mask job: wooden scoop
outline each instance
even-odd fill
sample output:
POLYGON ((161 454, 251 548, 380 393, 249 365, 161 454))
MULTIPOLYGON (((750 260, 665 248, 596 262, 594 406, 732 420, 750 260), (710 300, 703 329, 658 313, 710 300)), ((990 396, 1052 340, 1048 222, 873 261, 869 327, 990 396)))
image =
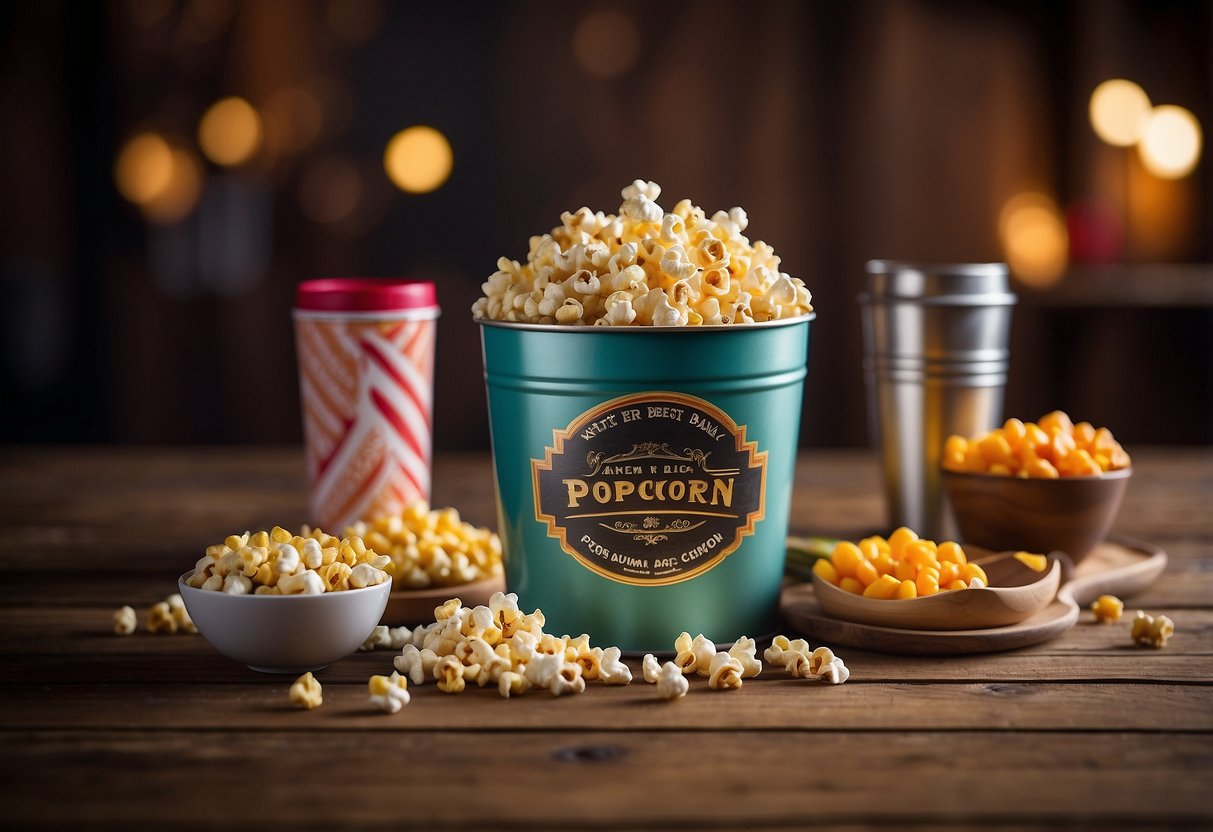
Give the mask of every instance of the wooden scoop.
POLYGON ((1047 606, 1057 593, 1062 574, 1062 562, 1054 555, 1049 555, 1049 567, 1043 572, 1035 571, 1007 552, 975 558, 990 578, 990 586, 984 588, 942 591, 935 595, 902 600, 884 600, 867 598, 845 591, 813 574, 812 582, 817 600, 823 612, 834 618, 866 624, 917 630, 966 630, 999 627, 1021 622, 1047 606))

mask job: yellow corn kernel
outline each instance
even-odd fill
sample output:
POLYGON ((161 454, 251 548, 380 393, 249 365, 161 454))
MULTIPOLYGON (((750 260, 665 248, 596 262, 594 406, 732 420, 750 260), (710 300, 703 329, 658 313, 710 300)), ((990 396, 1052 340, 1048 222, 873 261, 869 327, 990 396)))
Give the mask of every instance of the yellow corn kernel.
POLYGON ((1097 620, 1101 623, 1109 624, 1118 621, 1123 613, 1124 603, 1117 597, 1105 594, 1096 599, 1090 606, 1097 620))
POLYGON ((1048 433, 1053 434, 1063 434, 1069 436, 1073 434, 1074 426, 1069 416, 1063 411, 1059 410, 1055 410, 1038 419, 1038 423, 1041 428, 1048 433))
POLYGON ((941 562, 939 565, 939 583, 941 587, 947 586, 952 583, 960 579, 960 564, 952 562, 941 562))
POLYGON ((893 599, 899 590, 901 582, 889 575, 883 575, 866 587, 862 593, 863 597, 885 600, 893 599))
POLYGON ((961 564, 967 563, 967 557, 963 549, 958 543, 951 541, 946 541, 938 545, 936 552, 939 561, 946 561, 961 564))
POLYGON ((870 561, 875 561, 882 553, 888 551, 887 545, 882 549, 881 543, 884 541, 877 537, 869 537, 861 540, 856 544, 860 552, 864 558, 870 561))
POLYGON ((919 569, 912 563, 908 561, 901 561, 896 563, 892 574, 900 580, 915 580, 919 569))
POLYGON ((838 574, 833 564, 828 559, 820 558, 813 563, 812 572, 826 582, 837 585, 840 579, 838 574))
POLYGON ((982 567, 975 563, 970 562, 960 566, 959 573, 959 579, 967 583, 974 579, 980 580, 984 586, 989 586, 990 582, 985 571, 982 567))
POLYGON ((899 553, 906 544, 918 540, 919 536, 912 530, 904 526, 897 529, 889 536, 888 541, 891 552, 895 558, 899 558, 899 553))
POLYGON ((271 542, 278 544, 290 542, 293 536, 291 532, 279 526, 274 526, 269 534, 271 542))
POLYGON ((854 577, 859 563, 865 560, 860 550, 855 544, 848 541, 840 541, 835 547, 831 556, 831 561, 837 573, 841 578, 854 577))
POLYGON ((944 588, 949 591, 965 589, 968 589, 968 584, 964 581, 958 579, 948 583, 944 588))
POLYGON ((951 435, 945 442, 942 458, 942 465, 949 470, 962 470, 968 445, 967 439, 958 435, 951 435))
POLYGON ((915 581, 911 580, 902 580, 897 590, 895 597, 900 600, 912 599, 917 597, 918 593, 915 581))
POLYGON ((919 570, 915 583, 919 597, 936 594, 940 588, 940 574, 938 569, 934 567, 926 567, 919 570))
POLYGON ((1005 465, 1014 455, 1010 444, 1002 434, 997 432, 992 432, 978 441, 978 449, 982 459, 988 466, 1000 463, 1005 465))
POLYGON ((893 558, 891 554, 886 552, 881 552, 872 563, 879 574, 891 574, 894 570, 898 563, 893 558))
POLYGON ((845 591, 858 595, 863 593, 864 587, 856 578, 848 576, 840 579, 838 586, 845 591))
POLYGON ((1091 423, 1085 421, 1074 425, 1073 434, 1077 448, 1089 450, 1095 435, 1095 429, 1091 423))
POLYGON ((919 568, 937 565, 939 561, 937 549, 931 541, 915 540, 904 546, 901 551, 902 559, 907 561, 919 568))
POLYGON ((1044 572, 1048 564, 1047 556, 1042 554, 1034 554, 1023 551, 1014 553, 1013 558, 1017 560, 1034 571, 1039 572, 1044 572))
POLYGON ((999 463, 994 463, 989 466, 987 473, 996 476, 1011 476, 1012 470, 1007 464, 999 463))
POLYGON ((1006 420, 1002 426, 1001 431, 1008 443, 1012 448, 1016 448, 1025 440, 1027 432, 1025 424, 1019 419, 1013 417, 1006 420))
POLYGON ((860 561, 856 566, 855 577, 858 581, 866 587, 870 585, 880 577, 880 573, 872 562, 865 559, 860 561))
POLYGON ((1052 463, 1045 459, 1041 458, 1035 458, 1024 465, 1023 469, 1029 478, 1055 479, 1059 478, 1059 473, 1052 463))
POLYGON ((1048 444, 1050 438, 1048 433, 1034 422, 1025 423, 1025 432, 1024 443, 1032 448, 1039 454, 1039 450, 1048 444))

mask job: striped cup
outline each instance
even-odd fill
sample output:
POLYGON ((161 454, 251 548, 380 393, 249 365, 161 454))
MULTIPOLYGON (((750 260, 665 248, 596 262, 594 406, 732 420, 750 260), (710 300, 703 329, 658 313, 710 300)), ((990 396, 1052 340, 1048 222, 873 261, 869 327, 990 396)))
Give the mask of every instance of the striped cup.
POLYGON ((307 466, 311 489, 311 522, 336 535, 354 521, 399 513, 406 503, 419 498, 428 500, 430 487, 431 417, 436 320, 439 312, 432 282, 352 278, 303 281, 298 287, 294 315, 307 466))

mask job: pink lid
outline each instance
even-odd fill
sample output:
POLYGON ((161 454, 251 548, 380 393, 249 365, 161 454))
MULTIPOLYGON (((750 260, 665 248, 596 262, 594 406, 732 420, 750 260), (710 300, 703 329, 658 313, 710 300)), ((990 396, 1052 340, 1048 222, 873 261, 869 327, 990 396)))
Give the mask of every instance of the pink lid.
POLYGON ((300 310, 326 312, 387 312, 405 310, 437 308, 436 290, 432 281, 365 278, 333 278, 303 281, 298 285, 296 297, 296 308, 300 310))

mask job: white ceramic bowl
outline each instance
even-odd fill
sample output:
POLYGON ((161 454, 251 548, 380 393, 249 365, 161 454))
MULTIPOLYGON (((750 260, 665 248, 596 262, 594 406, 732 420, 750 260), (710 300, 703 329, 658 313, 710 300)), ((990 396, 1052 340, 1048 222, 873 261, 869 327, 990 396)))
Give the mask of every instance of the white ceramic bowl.
POLYGON ((391 580, 376 586, 314 595, 232 595, 190 587, 185 582, 192 572, 187 572, 178 579, 178 588, 190 616, 204 638, 221 653, 258 671, 272 673, 299 673, 318 670, 356 651, 378 624, 387 604, 391 587, 391 580))

